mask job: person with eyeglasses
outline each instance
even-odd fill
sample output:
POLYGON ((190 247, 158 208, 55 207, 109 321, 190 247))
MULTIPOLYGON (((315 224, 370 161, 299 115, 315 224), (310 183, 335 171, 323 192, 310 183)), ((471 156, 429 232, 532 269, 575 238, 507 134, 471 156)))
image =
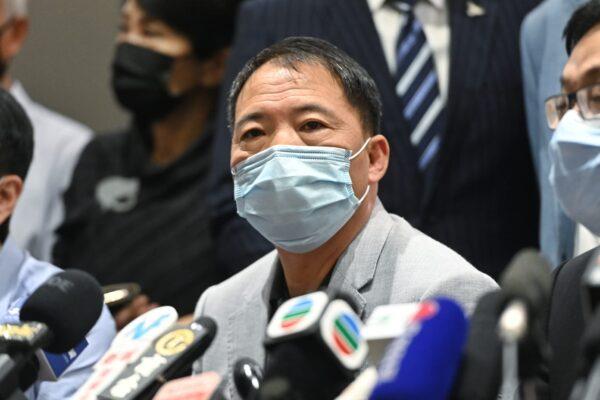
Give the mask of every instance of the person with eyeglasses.
POLYGON ((578 372, 580 341, 584 327, 581 293, 581 279, 589 263, 600 248, 598 238, 600 234, 600 0, 592 0, 575 12, 569 21, 564 33, 569 58, 563 70, 561 79, 562 93, 549 97, 545 102, 548 125, 553 129, 549 145, 550 174, 549 180, 558 200, 567 214, 579 224, 577 242, 583 242, 582 231, 588 229, 590 243, 597 243, 595 248, 567 262, 556 270, 548 318, 548 337, 554 354, 550 362, 548 380, 551 399, 568 399, 578 372))
POLYGON ((568 59, 562 36, 563 31, 570 17, 577 8, 584 4, 588 0, 546 0, 527 15, 521 27, 521 61, 529 142, 538 182, 540 198, 539 246, 544 255, 550 260, 553 265, 558 265, 572 258, 574 253, 575 223, 564 212, 560 206, 548 179, 550 167, 548 148, 551 136, 551 130, 547 122, 545 107, 545 99, 561 91, 559 77, 568 59))

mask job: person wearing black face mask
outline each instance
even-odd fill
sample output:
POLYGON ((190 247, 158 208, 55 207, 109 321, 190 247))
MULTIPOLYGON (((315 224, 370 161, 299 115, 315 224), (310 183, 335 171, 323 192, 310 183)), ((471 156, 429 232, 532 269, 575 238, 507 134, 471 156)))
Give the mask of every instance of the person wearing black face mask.
POLYGON ((123 4, 120 28, 112 66, 112 85, 117 101, 131 113, 131 125, 123 132, 99 136, 88 145, 80 158, 71 186, 65 194, 66 218, 58 233, 59 238, 54 250, 54 259, 65 265, 88 269, 103 285, 133 281, 141 285, 143 293, 115 315, 118 326, 122 326, 136 316, 159 304, 173 305, 181 315, 191 313, 199 292, 224 278, 215 270, 205 197, 208 191, 207 180, 211 148, 213 111, 233 34, 234 18, 239 0, 125 0, 123 4))

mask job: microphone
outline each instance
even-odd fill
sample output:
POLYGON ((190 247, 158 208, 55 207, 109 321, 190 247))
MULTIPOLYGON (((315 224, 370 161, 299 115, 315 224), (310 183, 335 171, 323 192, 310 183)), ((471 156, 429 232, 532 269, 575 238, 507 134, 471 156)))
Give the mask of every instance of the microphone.
POLYGON ((461 307, 453 300, 442 298, 423 301, 418 311, 413 317, 405 333, 401 335, 389 346, 378 370, 379 380, 371 395, 370 400, 404 399, 417 400, 445 400, 449 395, 459 367, 463 346, 467 336, 468 322, 461 307))
POLYGON ((332 298, 326 293, 321 291, 287 300, 276 312, 268 325, 264 342, 266 353, 265 381, 259 392, 259 399, 265 400, 286 399, 306 399, 315 400, 335 398, 345 387, 349 385, 365 362, 368 351, 368 346, 362 334, 363 325, 351 306, 344 300, 332 298))
POLYGON ((545 317, 548 309, 551 292, 552 282, 551 268, 546 260, 535 250, 527 249, 521 251, 514 257, 501 278, 501 286, 509 301, 501 315, 498 326, 503 348, 502 352, 503 376, 501 387, 501 393, 504 397, 512 396, 519 385, 519 379, 526 381, 523 386, 524 391, 533 397, 534 389, 531 380, 537 376, 540 362, 548 357, 549 350, 544 333, 545 317))
POLYGON ((182 377, 191 370, 192 363, 204 353, 212 342, 216 333, 217 328, 215 323, 211 318, 201 317, 191 323, 184 325, 176 325, 166 331, 154 340, 152 344, 135 362, 131 363, 98 395, 99 399, 111 400, 120 399, 151 399, 163 383, 171 379, 182 377))
POLYGON ((166 383, 152 400, 227 400, 223 393, 225 385, 225 381, 216 372, 205 372, 198 375, 177 379, 166 383))
POLYGON ((249 358, 245 357, 245 358, 238 359, 234 365, 233 372, 234 383, 237 391, 241 398, 245 400, 255 400, 257 396, 263 381, 263 370, 257 362, 249 358))
POLYGON ((97 321, 102 311, 102 292, 96 280, 84 271, 68 270, 54 275, 33 292, 20 309, 19 318, 22 322, 8 323, 0 325, 0 352, 9 357, 11 362, 4 357, 6 367, 12 363, 11 372, 3 376, 7 381, 0 379, 0 397, 18 389, 10 375, 20 374, 19 384, 20 390, 25 390, 37 380, 56 380, 78 357, 88 344, 85 337, 97 321), (32 361, 35 352, 38 361, 32 361), (32 367, 40 370, 31 372, 32 367))
POLYGON ((378 375, 375 367, 368 367, 334 400, 367 400, 372 392, 378 380, 378 375))
POLYGON ((381 362, 387 348, 391 342, 405 332, 409 324, 411 319, 420 308, 420 303, 406 303, 402 304, 396 304, 376 306, 366 323, 363 333, 366 340, 369 346, 368 364, 376 366, 381 362))
POLYGON ((598 308, 598 304, 600 304, 600 250, 597 250, 592 257, 582 277, 582 301, 584 314, 588 319, 592 317, 598 308))
POLYGON ((451 398, 455 400, 494 400, 498 398, 501 380, 501 352, 502 344, 497 332, 497 322, 507 302, 506 294, 500 290, 487 293, 480 298, 470 320, 470 327, 467 342, 464 350, 460 369, 451 398))
POLYGON ((109 309, 114 313, 124 306, 131 302, 135 297, 141 293, 141 288, 139 284, 135 283, 122 283, 118 284, 115 284, 102 287, 104 295, 104 302, 109 309))
POLYGON ((138 359, 145 350, 151 345, 153 340, 159 336, 176 323, 179 313, 171 306, 162 306, 147 312, 135 319, 118 332, 109 349, 94 367, 94 371, 90 377, 74 396, 74 400, 95 400, 98 394, 103 390, 131 363, 138 359))

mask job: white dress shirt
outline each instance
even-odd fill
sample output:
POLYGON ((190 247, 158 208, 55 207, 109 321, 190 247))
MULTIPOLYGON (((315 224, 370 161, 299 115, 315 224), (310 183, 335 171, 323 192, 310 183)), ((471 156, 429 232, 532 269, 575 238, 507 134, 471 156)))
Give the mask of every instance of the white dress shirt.
MULTIPOLYGON (((449 75, 450 43, 450 29, 447 5, 444 0, 418 0, 414 7, 414 14, 421 23, 429 45, 432 50, 440 87, 440 92, 443 99, 447 99, 449 75)), ((396 68, 396 46, 400 32, 406 21, 406 17, 383 0, 368 0, 369 5, 391 74, 395 74, 396 68)))
POLYGON ((574 253, 574 257, 575 257, 584 253, 599 246, 600 246, 600 236, 597 236, 594 234, 581 224, 577 224, 575 232, 574 253))
POLYGON ((28 250, 37 260, 50 261, 55 238, 55 231, 64 219, 63 193, 69 186, 73 171, 81 152, 92 136, 92 131, 87 127, 45 108, 31 100, 19 82, 13 82, 10 92, 24 109, 31 121, 34 131, 34 155, 22 193, 12 217, 9 235, 19 247, 28 250))

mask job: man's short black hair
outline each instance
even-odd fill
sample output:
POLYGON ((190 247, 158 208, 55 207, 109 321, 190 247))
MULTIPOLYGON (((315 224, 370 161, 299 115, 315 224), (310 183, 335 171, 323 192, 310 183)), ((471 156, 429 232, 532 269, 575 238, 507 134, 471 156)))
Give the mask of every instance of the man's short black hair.
POLYGON ((147 14, 164 22, 171 27, 184 35, 192 42, 196 56, 201 59, 208 58, 223 48, 229 47, 232 41, 235 27, 235 18, 240 0, 137 0, 139 5, 147 14))
POLYGON ((576 10, 568 22, 564 31, 564 36, 566 44, 567 53, 570 55, 574 48, 585 35, 593 28, 600 23, 600 0, 592 0, 587 3, 576 10))
POLYGON ((232 128, 234 123, 236 102, 243 87, 252 74, 263 65, 269 62, 275 62, 286 68, 297 70, 299 64, 319 64, 325 67, 339 82, 343 89, 348 102, 359 112, 363 126, 371 134, 379 133, 382 110, 382 106, 379 92, 375 83, 366 70, 347 54, 332 44, 324 40, 308 37, 289 37, 263 50, 248 62, 237 76, 231 87, 228 102, 228 122, 232 128))
MULTIPOLYGON (((8 92, 0 88, 0 178, 7 175, 16 175, 25 180, 32 159, 34 143, 33 138, 33 129, 30 121, 22 107, 17 102, 8 92)), ((0 225, 0 242, 4 242, 8 233, 8 229, 9 219, 0 225)))

